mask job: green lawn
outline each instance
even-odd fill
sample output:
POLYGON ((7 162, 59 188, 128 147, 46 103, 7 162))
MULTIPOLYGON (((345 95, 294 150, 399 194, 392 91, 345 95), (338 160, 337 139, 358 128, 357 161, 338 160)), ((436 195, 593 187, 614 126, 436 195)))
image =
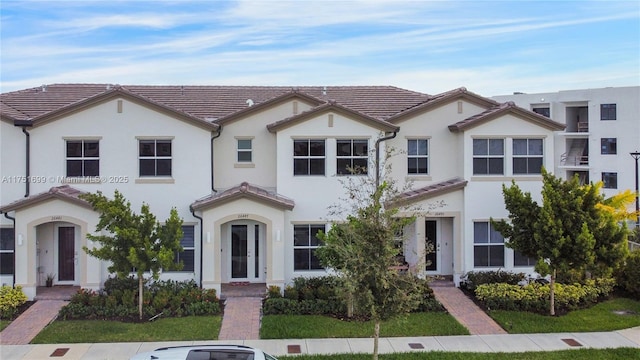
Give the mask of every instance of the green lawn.
POLYGON ((199 317, 188 317, 159 319, 153 322, 135 323, 127 323, 115 321, 85 320, 56 321, 52 323, 39 333, 31 343, 35 344, 56 343, 92 343, 115 342, 142 342, 196 340, 213 340, 218 338, 221 322, 221 316, 203 316, 199 317))
POLYGON ((510 333, 538 333, 573 332, 611 331, 640 326, 640 301, 624 298, 617 298, 597 304, 591 308, 573 311, 565 315, 553 317, 525 312, 496 310, 490 311, 489 315, 510 333), (615 311, 625 311, 625 310, 633 312, 633 314, 621 315, 615 313, 615 311))
POLYGON ((0 320, 0 331, 1 331, 9 325, 11 321, 7 320, 0 320))
MULTIPOLYGON (((373 336, 374 322, 347 321, 325 316, 299 315, 269 315, 263 317, 260 334, 262 339, 313 338, 333 338, 366 337, 373 336)), ((381 337, 453 335, 465 335, 469 332, 447 313, 439 312, 428 312, 424 313, 413 313, 407 316, 381 323, 381 337)))
MULTIPOLYGON (((617 360, 640 359, 640 349, 622 348, 617 349, 580 349, 559 351, 545 352, 507 353, 480 353, 446 352, 430 352, 426 353, 422 352, 390 354, 384 354, 380 355, 380 360, 422 360, 427 358, 431 360, 454 360, 458 359, 463 360, 576 360, 580 359, 599 360, 617 360)), ((367 354, 344 354, 342 355, 300 355, 279 357, 279 359, 306 360, 367 360, 371 359, 371 355, 367 354)))

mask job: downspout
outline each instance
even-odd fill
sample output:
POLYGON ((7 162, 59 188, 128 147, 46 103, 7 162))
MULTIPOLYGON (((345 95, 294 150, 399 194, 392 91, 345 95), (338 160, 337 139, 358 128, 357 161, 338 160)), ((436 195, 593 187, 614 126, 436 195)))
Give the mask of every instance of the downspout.
POLYGON ((190 210, 193 216, 194 217, 200 220, 200 256, 199 281, 199 285, 201 289, 204 286, 202 285, 203 281, 202 279, 203 273, 203 222, 203 218, 195 214, 195 210, 190 205, 190 210))
POLYGON ((17 247, 15 223, 16 221, 15 217, 9 216, 8 213, 4 213, 5 218, 9 219, 13 222, 14 238, 14 243, 13 260, 14 270, 13 268, 12 284, 12 288, 15 288, 15 283, 16 273, 15 269, 16 261, 16 251, 17 247))
POLYGON ((217 191, 214 186, 214 140, 219 137, 221 136, 222 128, 222 126, 220 126, 217 131, 217 135, 211 137, 210 153, 211 159, 211 188, 212 192, 217 193, 217 191))
POLYGON ((376 158, 376 179, 375 177, 376 191, 377 191, 379 186, 380 180, 380 142, 392 139, 396 137, 399 130, 400 129, 393 131, 393 134, 383 137, 377 139, 375 144, 376 158))
POLYGON ((26 157, 25 162, 26 166, 25 173, 26 178, 25 179, 25 193, 24 197, 28 197, 30 194, 30 134, 26 131, 26 126, 22 126, 22 132, 25 134, 26 138, 26 148, 25 155, 26 157))

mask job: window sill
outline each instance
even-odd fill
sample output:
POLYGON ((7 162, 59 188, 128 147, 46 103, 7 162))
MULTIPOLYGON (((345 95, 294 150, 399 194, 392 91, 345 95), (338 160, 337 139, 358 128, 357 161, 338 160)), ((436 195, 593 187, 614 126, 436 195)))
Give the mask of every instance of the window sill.
POLYGON ((407 180, 413 180, 426 181, 430 181, 432 180, 432 176, 428 174, 408 174, 406 177, 407 180))
POLYGON ((522 181, 541 181, 543 176, 539 174, 535 174, 529 175, 524 174, 522 175, 515 175, 511 176, 499 175, 475 175, 471 177, 471 181, 509 181, 513 180, 522 181))
POLYGON ((253 163, 235 163, 234 166, 234 168, 255 168, 255 164, 253 163))
POLYGON ((136 184, 173 184, 175 183, 175 179, 171 178, 161 177, 157 178, 151 177, 145 177, 143 178, 136 178, 135 181, 136 184))

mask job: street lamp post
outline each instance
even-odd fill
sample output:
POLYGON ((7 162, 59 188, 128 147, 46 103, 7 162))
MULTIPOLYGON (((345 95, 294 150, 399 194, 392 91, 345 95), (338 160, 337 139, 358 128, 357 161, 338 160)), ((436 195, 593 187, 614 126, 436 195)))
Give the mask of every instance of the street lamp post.
POLYGON ((640 228, 640 210, 639 187, 639 176, 638 161, 640 158, 640 152, 636 151, 635 152, 631 152, 630 154, 635 160, 635 180, 636 202, 636 216, 637 214, 636 223, 636 228, 640 228))

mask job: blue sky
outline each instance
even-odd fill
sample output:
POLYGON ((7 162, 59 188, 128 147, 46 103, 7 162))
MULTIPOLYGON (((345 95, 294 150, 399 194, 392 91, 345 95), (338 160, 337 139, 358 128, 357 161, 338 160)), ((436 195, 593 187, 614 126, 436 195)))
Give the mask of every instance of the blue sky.
POLYGON ((347 1, 38 1, 0 0, 0 88, 2 92, 55 83, 256 85, 391 85, 433 94, 463 86, 481 95, 490 96, 521 91, 531 93, 571 89, 640 85, 640 2, 636 1, 347 1))

